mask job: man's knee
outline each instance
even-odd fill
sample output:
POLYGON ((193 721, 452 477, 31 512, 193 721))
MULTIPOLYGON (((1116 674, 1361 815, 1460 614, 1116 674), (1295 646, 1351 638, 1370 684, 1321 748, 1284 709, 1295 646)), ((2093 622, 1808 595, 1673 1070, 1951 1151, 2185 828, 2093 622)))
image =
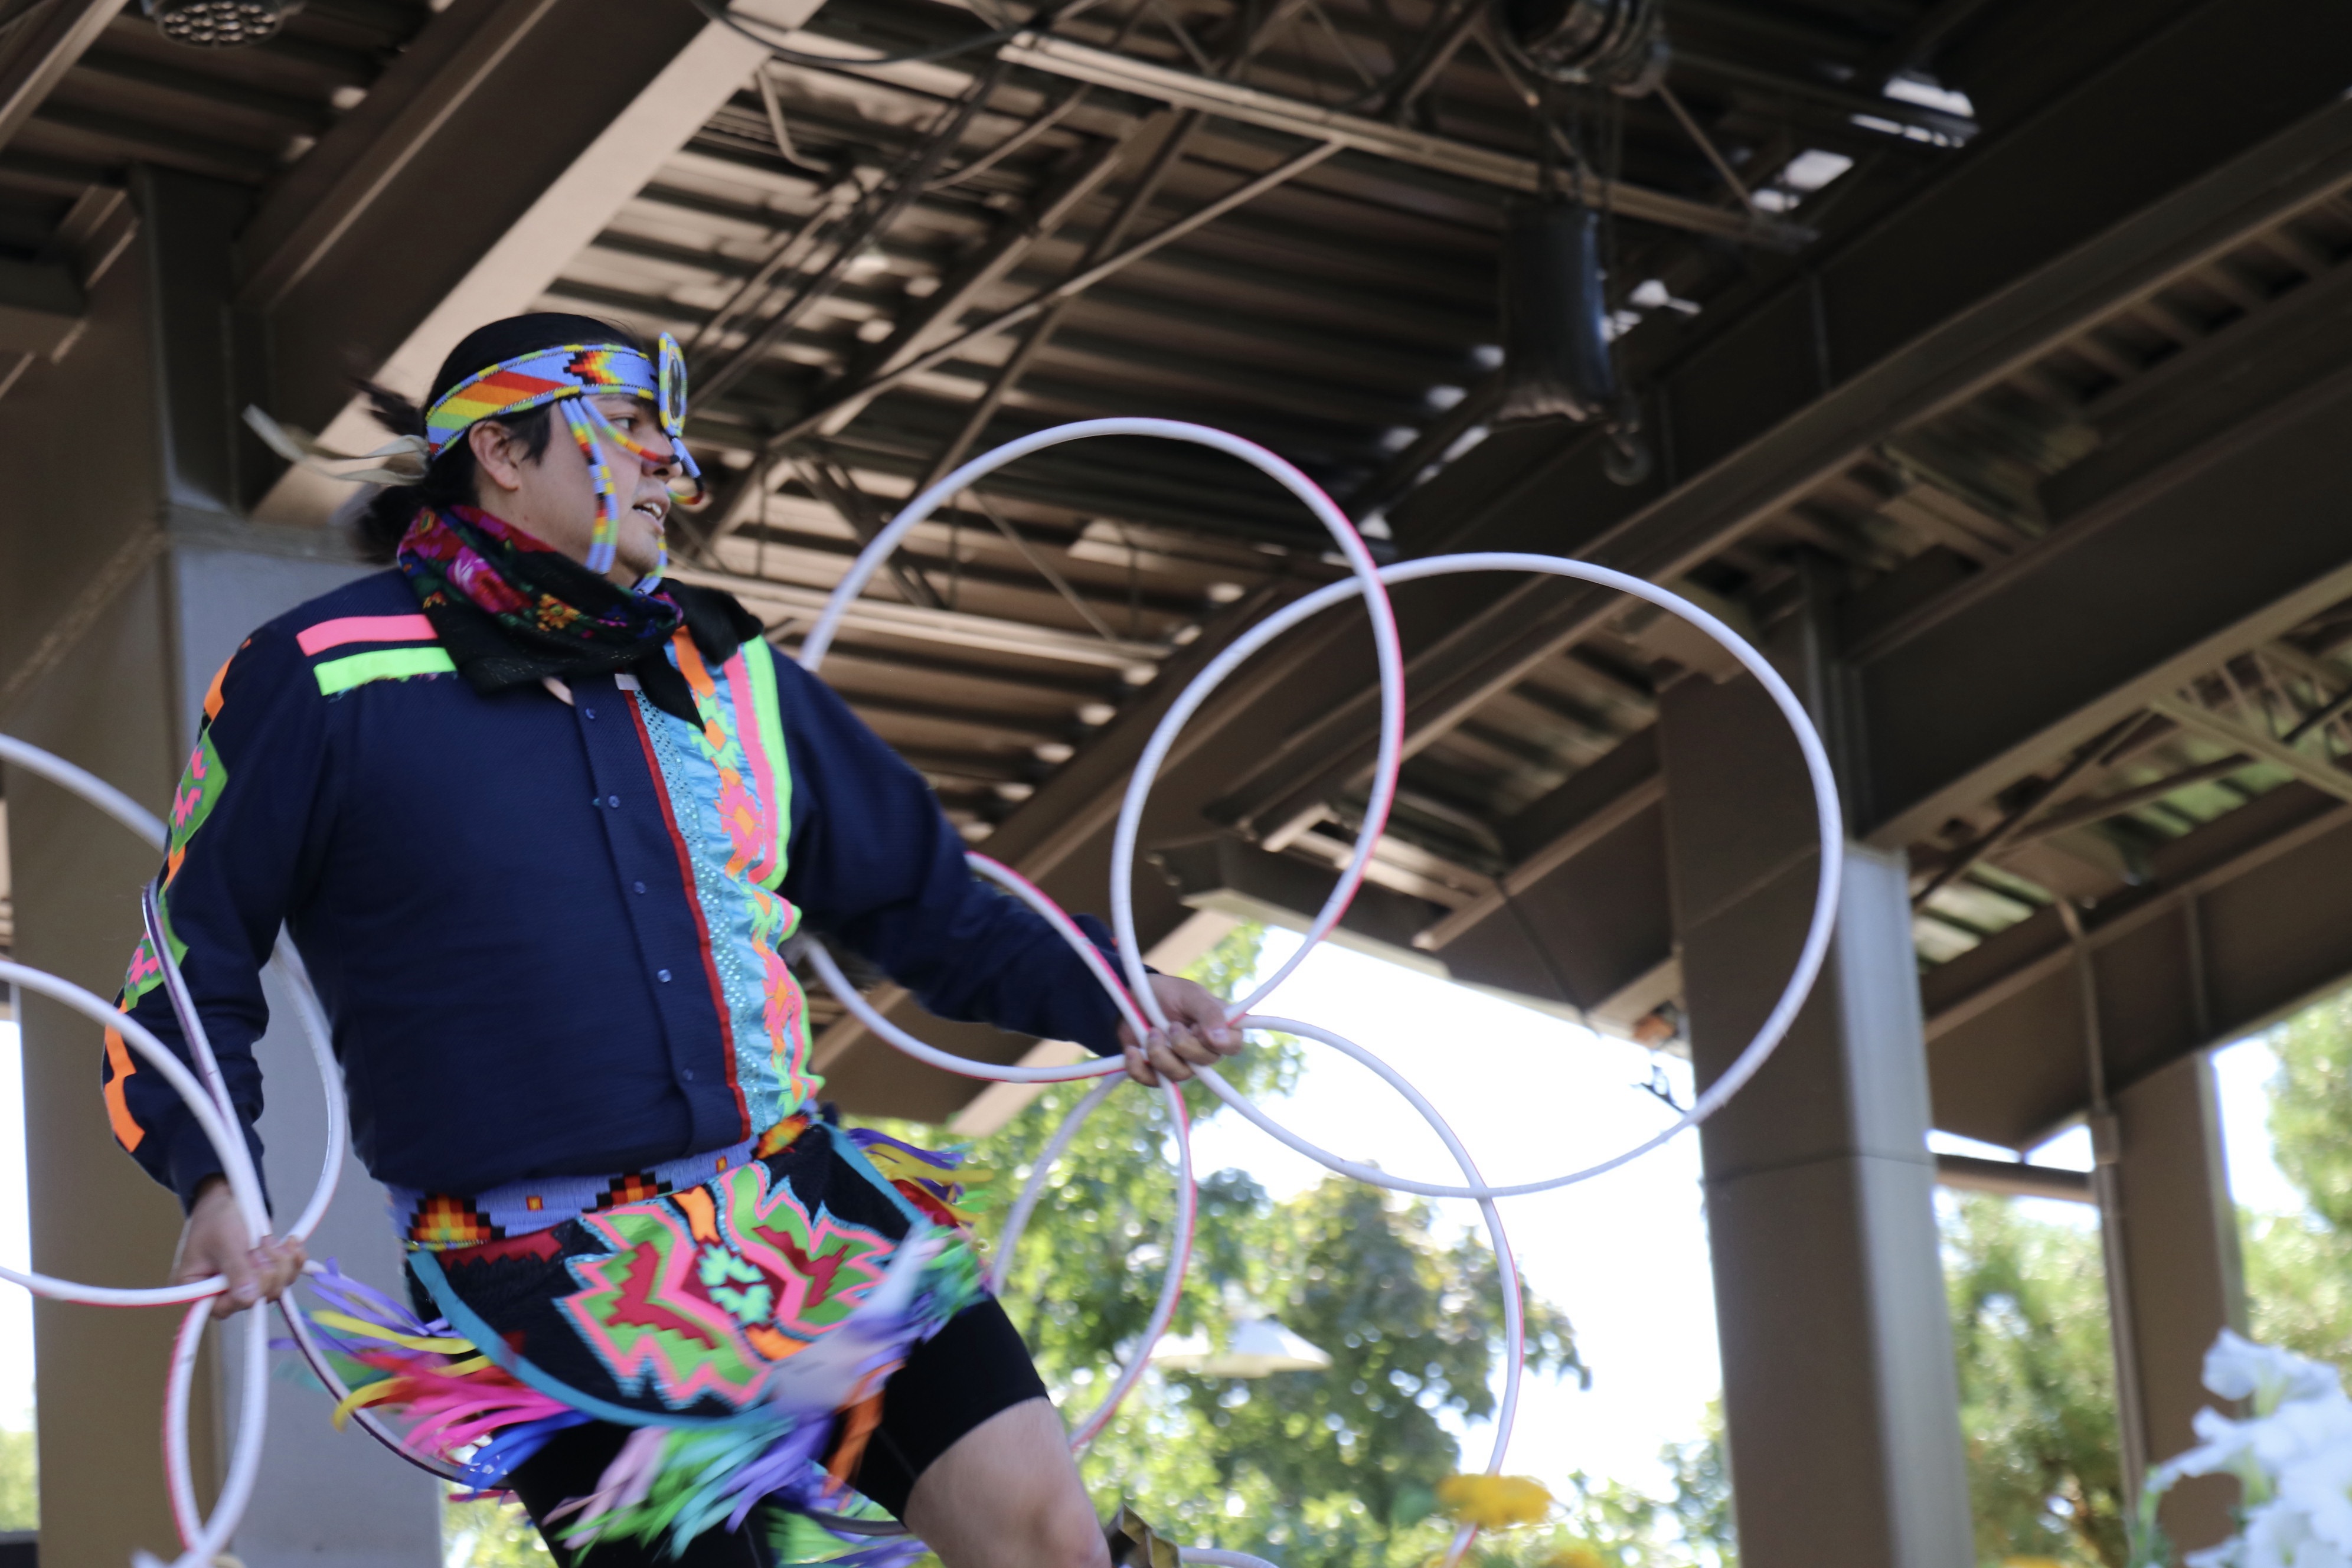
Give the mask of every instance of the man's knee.
POLYGON ((1034 1547, 1040 1568, 1110 1568, 1111 1563, 1103 1527, 1087 1506, 1071 1504, 1066 1500, 1061 1506, 1046 1510, 1045 1517, 1038 1521, 1034 1547))

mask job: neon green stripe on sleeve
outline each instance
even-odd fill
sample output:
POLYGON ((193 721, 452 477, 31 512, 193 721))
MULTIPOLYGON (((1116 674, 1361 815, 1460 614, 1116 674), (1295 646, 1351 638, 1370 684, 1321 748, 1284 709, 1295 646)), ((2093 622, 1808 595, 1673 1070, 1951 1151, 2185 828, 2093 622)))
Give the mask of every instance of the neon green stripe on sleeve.
POLYGON ((313 667, 321 695, 331 696, 374 680, 404 679, 417 676, 455 672, 457 667, 445 649, 436 647, 381 649, 330 660, 313 667))
POLYGON ((753 638, 741 651, 751 679, 760 746, 771 774, 776 837, 773 876, 766 883, 772 889, 781 887, 787 868, 791 824, 792 774, 782 731, 774 660, 782 656, 763 638, 753 638))

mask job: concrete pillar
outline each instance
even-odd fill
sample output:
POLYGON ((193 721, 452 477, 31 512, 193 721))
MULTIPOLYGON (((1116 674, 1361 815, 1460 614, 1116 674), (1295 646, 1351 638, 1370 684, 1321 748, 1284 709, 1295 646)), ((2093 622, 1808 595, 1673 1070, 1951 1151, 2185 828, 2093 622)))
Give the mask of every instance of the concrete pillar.
MULTIPOLYGON (((159 174, 136 182, 140 235, 91 289, 89 328, 64 360, 33 365, 9 394, 0 447, 15 492, 0 533, 0 727, 86 765, 161 812, 191 742, 201 696, 214 671, 251 627, 360 570, 323 532, 252 529, 236 512, 238 394, 229 347, 230 242, 249 197, 233 187, 159 174)), ((44 1563, 125 1563, 134 1550, 177 1555, 155 1439, 175 1312, 121 1312, 43 1302, 35 1313, 44 1563)), ((177 1205, 114 1146, 98 1095, 98 1030, 65 1010, 26 998, 23 1021, 33 1260, 38 1269, 110 1285, 161 1282, 180 1227, 177 1205)), ((332 1433, 323 1394, 282 1383, 274 1389, 263 1479, 235 1549, 248 1567, 424 1568, 440 1562, 437 1488, 356 1432, 332 1433)), ((72 798, 13 771, 5 779, 19 957, 109 995, 119 984, 138 931, 138 888, 156 870, 153 853, 72 798)), ((288 1009, 272 1008, 282 1020, 259 1047, 269 1087, 268 1174, 285 1219, 315 1180, 323 1134, 315 1079, 288 1009)), ((398 1258, 379 1192, 354 1167, 313 1249, 383 1287, 394 1282, 398 1258)), ((226 1448, 215 1381, 199 1376, 197 1489, 209 1502, 226 1448)))
MULTIPOLYGON (((2111 1270, 2110 1300, 2128 1328, 2116 1335, 2121 1409, 2139 1428, 2124 1447, 2159 1464, 2195 1444, 2191 1420, 2200 1408, 2222 1404, 2201 1386, 2203 1354, 2224 1327, 2245 1331, 2246 1313, 2238 1226, 2227 1179, 2210 1059, 2200 1052, 2146 1078, 2114 1098, 2117 1152, 2113 1178, 2111 1270)), ((2163 1526, 2178 1548, 2189 1552, 2216 1545, 2234 1531, 2239 1487, 2226 1477, 2186 1479, 2168 1494, 2159 1509, 2163 1526)))
MULTIPOLYGON (((1933 1211, 1924 1044, 1903 859, 1849 844, 1843 918, 1828 967, 1791 1033, 1757 1079, 1701 1131, 1739 1555, 1744 1568, 1969 1568, 1973 1556, 1952 1344, 1933 1211)), ((1769 1010, 1798 952, 1818 871, 1816 830, 1799 754, 1760 688, 1748 677, 1722 685, 1691 676, 1664 692, 1659 715, 1674 907, 1695 1067, 1702 1086, 1721 1074, 1769 1010)), ((1822 660, 1808 658, 1789 672, 1801 691, 1831 687, 1822 660)))

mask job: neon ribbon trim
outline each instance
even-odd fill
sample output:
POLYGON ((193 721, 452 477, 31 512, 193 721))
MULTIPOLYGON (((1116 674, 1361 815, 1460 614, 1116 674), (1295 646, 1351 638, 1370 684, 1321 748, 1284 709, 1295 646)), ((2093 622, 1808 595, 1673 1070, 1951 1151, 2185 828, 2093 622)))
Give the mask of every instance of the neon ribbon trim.
POLYGON ((332 659, 314 667, 313 672, 322 695, 332 696, 373 681, 456 672, 455 663, 445 648, 434 647, 385 649, 332 659))
POLYGON ((305 628, 296 635, 299 647, 306 655, 315 655, 332 647, 354 642, 432 642, 437 637, 430 620, 422 614, 403 615, 341 617, 319 623, 305 628))
POLYGON ((477 1346, 469 1341, 448 1337, 414 1335, 394 1331, 341 1311, 329 1310, 310 1313, 311 1321, 320 1326, 347 1333, 394 1343, 415 1351, 461 1356, 476 1353, 477 1346))
MULTIPOLYGON (((783 737, 775 665, 776 653, 763 637, 745 645, 740 654, 750 678, 755 722, 744 738, 756 739, 762 773, 771 793, 775 837, 772 875, 761 883, 772 890, 780 890, 788 868, 793 775, 783 737)), ((795 910, 793 929, 797 930, 798 915, 795 910)))

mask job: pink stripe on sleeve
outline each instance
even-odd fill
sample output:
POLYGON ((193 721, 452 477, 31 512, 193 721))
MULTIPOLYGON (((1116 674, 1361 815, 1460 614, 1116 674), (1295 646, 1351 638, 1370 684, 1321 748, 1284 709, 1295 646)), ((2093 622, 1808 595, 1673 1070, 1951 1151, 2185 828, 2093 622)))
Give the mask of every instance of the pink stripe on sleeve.
POLYGON ((347 617, 326 621, 305 628, 298 634, 298 643, 303 654, 313 655, 331 647, 356 642, 405 642, 436 640, 436 634, 428 618, 423 614, 347 617))

